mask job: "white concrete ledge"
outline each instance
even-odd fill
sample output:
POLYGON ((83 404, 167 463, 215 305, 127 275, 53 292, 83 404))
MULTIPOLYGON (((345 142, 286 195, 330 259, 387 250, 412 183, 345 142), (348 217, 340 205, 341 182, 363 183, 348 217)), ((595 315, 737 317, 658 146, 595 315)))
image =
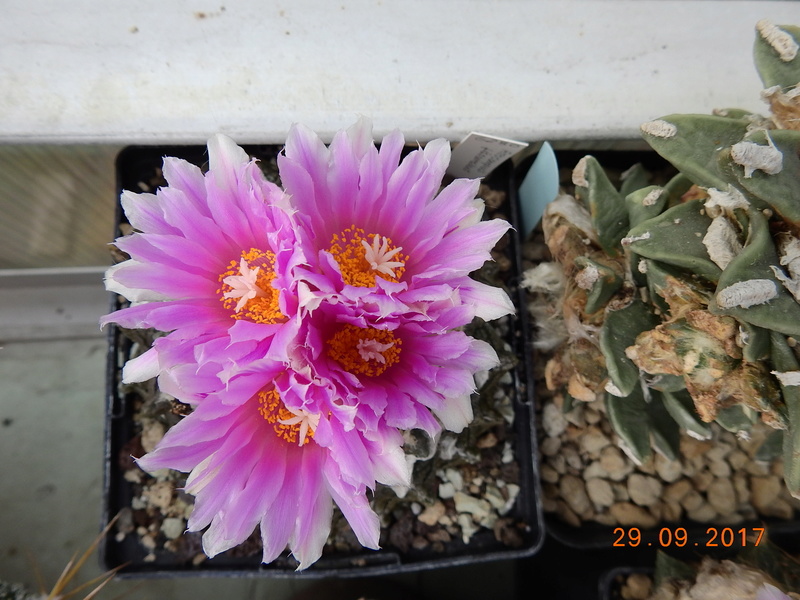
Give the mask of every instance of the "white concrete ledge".
POLYGON ((98 324, 99 317, 109 311, 110 299, 102 284, 105 267, 0 270, 0 346, 6 343, 50 339, 101 338, 105 336, 98 324))
POLYGON ((527 141, 638 137, 639 123, 673 112, 706 112, 731 105, 761 111, 760 88, 750 57, 756 21, 764 17, 781 24, 800 20, 794 2, 669 0, 549 1, 493 0, 342 0, 337 2, 241 0, 107 2, 100 5, 94 0, 12 0, 4 5, 0 32, 0 143, 89 142, 118 143, 201 142, 218 130, 244 142, 281 143, 291 122, 302 121, 327 136, 362 113, 372 117, 379 135, 399 126, 409 138, 424 141, 440 135, 456 141, 472 129, 527 141))

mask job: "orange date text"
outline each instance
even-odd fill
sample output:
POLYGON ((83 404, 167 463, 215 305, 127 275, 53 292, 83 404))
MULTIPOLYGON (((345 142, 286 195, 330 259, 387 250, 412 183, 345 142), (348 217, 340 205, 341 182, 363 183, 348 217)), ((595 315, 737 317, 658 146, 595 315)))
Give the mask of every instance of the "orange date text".
POLYGON ((613 530, 613 547, 655 547, 659 548, 682 547, 702 547, 707 548, 722 547, 729 548, 734 547, 759 546, 765 531, 764 527, 708 527, 704 534, 697 532, 689 533, 684 527, 663 527, 657 530, 647 530, 643 531, 637 527, 618 527, 613 530))

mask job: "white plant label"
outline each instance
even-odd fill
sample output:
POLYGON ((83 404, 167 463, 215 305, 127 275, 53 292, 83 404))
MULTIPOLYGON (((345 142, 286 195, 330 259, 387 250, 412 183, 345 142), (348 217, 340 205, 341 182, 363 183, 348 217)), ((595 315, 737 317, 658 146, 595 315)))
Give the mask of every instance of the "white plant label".
POLYGON ((527 143, 474 132, 470 132, 453 150, 449 167, 447 173, 456 178, 481 178, 486 176, 495 168, 511 157, 527 147, 527 143))

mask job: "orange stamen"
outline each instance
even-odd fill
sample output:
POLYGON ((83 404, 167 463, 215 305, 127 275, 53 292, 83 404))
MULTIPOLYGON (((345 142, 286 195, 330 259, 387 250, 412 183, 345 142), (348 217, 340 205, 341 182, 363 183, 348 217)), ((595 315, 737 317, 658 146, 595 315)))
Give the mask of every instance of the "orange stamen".
POLYGON ((315 430, 319 422, 319 415, 314 415, 303 410, 293 411, 286 407, 277 391, 273 388, 268 391, 262 391, 258 393, 259 413, 273 428, 277 436, 290 444, 305 445, 313 439, 315 430))
POLYGON ((399 361, 402 340, 394 336, 391 331, 368 328, 362 328, 347 324, 328 341, 328 356, 338 362, 348 371, 354 374, 374 377, 382 374, 391 366, 399 361))
POLYGON ((333 235, 329 251, 337 261, 345 283, 359 287, 374 287, 377 275, 390 282, 399 282, 405 270, 405 265, 409 257, 401 253, 403 248, 394 246, 393 242, 387 237, 376 234, 366 234, 363 229, 352 226, 339 233, 333 235))
POLYGON ((244 319, 259 323, 271 324, 284 321, 285 317, 281 312, 279 306, 279 291, 273 287, 275 256, 272 252, 252 248, 247 251, 243 251, 238 260, 232 260, 226 271, 219 276, 221 287, 217 290, 224 307, 231 312, 231 319, 244 319))

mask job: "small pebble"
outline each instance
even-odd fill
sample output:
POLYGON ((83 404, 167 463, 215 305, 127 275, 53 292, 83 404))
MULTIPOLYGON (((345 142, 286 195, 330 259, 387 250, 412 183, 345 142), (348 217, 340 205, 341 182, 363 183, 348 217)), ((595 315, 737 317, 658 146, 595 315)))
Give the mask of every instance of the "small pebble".
POLYGON ((718 460, 716 461, 712 460, 709 464, 709 470, 711 474, 715 477, 720 478, 725 478, 730 477, 731 473, 731 468, 729 464, 723 460, 718 460))
POLYGON ((435 501, 432 505, 428 506, 418 515, 417 519, 426 525, 433 526, 438 523, 440 518, 446 514, 446 506, 440 501, 435 501))
POLYGON ((675 502, 664 502, 662 505, 662 517, 665 522, 679 522, 682 518, 683 510, 679 503, 675 502))
POLYGON ((696 510, 700 508, 704 502, 702 495, 698 492, 692 488, 683 498, 680 503, 687 512, 691 512, 696 510))
POLYGON ((702 523, 707 523, 712 521, 717 515, 717 513, 711 505, 703 501, 698 507, 690 511, 687 511, 687 517, 692 520, 702 523))
POLYGON ((608 476, 608 474, 599 461, 593 461, 584 469, 583 474, 583 478, 587 481, 594 478, 604 478, 608 476))
POLYGON ((455 488, 451 482, 447 482, 439 484, 438 493, 439 497, 443 499, 448 499, 453 497, 455 493, 455 488))
POLYGON ((585 484, 581 478, 573 475, 566 475, 559 481, 559 490, 562 497, 576 514, 582 516, 588 514, 592 511, 591 502, 587 493, 585 484))
POLYGON ((553 483, 557 483, 560 477, 559 473, 548 464, 543 464, 540 469, 540 475, 542 480, 546 482, 553 483))
POLYGON ((654 463, 655 469, 659 477, 664 481, 668 483, 674 482, 681 477, 683 467, 679 460, 670 460, 657 453, 654 463))
POLYGON ((586 484, 586 490, 590 499, 595 505, 603 507, 611 506, 615 502, 614 492, 610 483, 603 479, 595 478, 587 481, 586 484))
POLYGON ((667 486, 664 492, 664 499, 669 502, 673 502, 677 503, 681 502, 686 495, 692 490, 692 486, 690 480, 682 479, 667 486))
POLYGON ((637 526, 647 528, 656 527, 657 521, 653 515, 643 508, 629 502, 614 503, 608 510, 616 519, 619 524, 623 526, 637 526))
POLYGON ((766 477, 752 477, 750 480, 751 486, 751 499, 754 507, 762 514, 768 515, 772 505, 778 500, 783 482, 775 476, 770 476, 766 477))
POLYGON ((540 445, 540 449, 542 454, 549 457, 553 456, 559 451, 561 444, 560 438, 556 437, 546 437, 540 445))
POLYGON ((608 446, 603 448, 600 454, 600 464, 607 473, 609 478, 615 481, 620 481, 633 471, 634 466, 625 457, 621 450, 615 446, 608 446))
POLYGON ((488 432, 478 439, 476 443, 477 448, 481 449, 485 449, 492 448, 497 445, 498 439, 496 435, 492 432, 488 432))
POLYGON ((611 443, 611 442, 599 428, 589 426, 580 437, 579 443, 582 452, 593 458, 597 458, 600 451, 611 443))
POLYGON ((692 479, 693 484, 695 489, 699 491, 706 491, 711 483, 714 479, 714 475, 707 471, 703 471, 696 474, 692 479))
POLYGON ((734 513, 737 505, 736 494, 731 480, 727 479, 715 479, 709 486, 707 492, 708 503, 721 515, 728 515, 734 513))
POLYGON ((542 425, 547 436, 550 437, 558 437, 565 431, 568 423, 561 410, 554 403, 549 403, 544 406, 542 414, 542 425))
POLYGON ((632 501, 641 506, 650 506, 654 504, 659 500, 663 490, 663 485, 656 478, 635 473, 630 476, 627 481, 629 494, 632 501))
POLYGON ((625 600, 645 600, 649 597, 652 590, 653 583, 649 575, 636 573, 628 576, 620 591, 621 596, 625 600))
POLYGON ((483 499, 460 492, 456 492, 453 498, 455 504, 455 508, 458 513, 467 513, 472 515, 479 519, 485 518, 491 510, 491 506, 489 502, 483 499))
POLYGON ((163 520, 161 526, 161 530, 167 539, 176 539, 182 535, 186 528, 185 521, 181 518, 170 517, 163 520))

